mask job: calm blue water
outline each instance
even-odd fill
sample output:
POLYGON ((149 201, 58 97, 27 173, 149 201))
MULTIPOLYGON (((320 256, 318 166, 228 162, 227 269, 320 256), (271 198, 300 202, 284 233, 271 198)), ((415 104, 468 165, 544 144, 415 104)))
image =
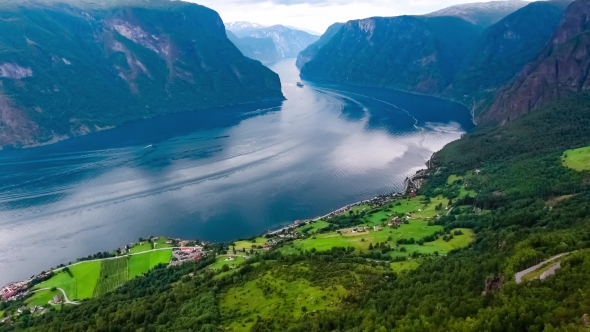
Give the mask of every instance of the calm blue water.
POLYGON ((271 67, 280 74, 287 101, 280 104, 258 104, 169 115, 128 124, 115 129, 68 140, 49 146, 22 150, 0 151, 0 284, 25 278, 42 270, 100 251, 110 250, 136 240, 139 236, 160 235, 216 241, 225 241, 249 236, 301 219, 320 215, 352 202, 401 189, 406 176, 420 169, 431 155, 472 127, 468 110, 460 105, 441 100, 385 90, 305 83, 305 88, 297 88, 298 72, 290 58, 271 67))

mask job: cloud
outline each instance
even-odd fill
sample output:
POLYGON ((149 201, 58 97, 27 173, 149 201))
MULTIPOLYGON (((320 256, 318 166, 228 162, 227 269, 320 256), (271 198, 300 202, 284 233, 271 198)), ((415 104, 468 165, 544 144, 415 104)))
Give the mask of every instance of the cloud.
POLYGON ((462 3, 487 2, 478 0, 351 0, 210 0, 186 0, 195 2, 213 9, 219 12, 224 22, 239 21, 248 21, 268 25, 280 24, 298 27, 323 33, 330 24, 337 22, 341 22, 375 16, 381 16, 416 15, 429 13, 449 6, 462 3))

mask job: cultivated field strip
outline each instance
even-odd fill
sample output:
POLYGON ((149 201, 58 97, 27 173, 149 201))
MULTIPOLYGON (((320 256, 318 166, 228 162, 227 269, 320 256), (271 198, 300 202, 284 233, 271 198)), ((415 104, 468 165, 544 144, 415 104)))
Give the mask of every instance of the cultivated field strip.
POLYGON ((101 267, 99 280, 93 294, 94 297, 99 296, 112 290, 123 284, 125 282, 129 280, 128 267, 128 257, 122 257, 124 258, 109 260, 105 260, 101 262, 101 267))

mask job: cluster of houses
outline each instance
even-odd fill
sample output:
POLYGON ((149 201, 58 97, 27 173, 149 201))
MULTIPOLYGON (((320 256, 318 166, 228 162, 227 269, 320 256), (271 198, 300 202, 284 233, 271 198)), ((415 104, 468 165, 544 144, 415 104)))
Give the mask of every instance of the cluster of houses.
POLYGON ((24 281, 12 283, 5 286, 0 290, 0 298, 5 301, 15 300, 22 297, 26 295, 27 286, 30 280, 26 280, 28 281, 24 281))
POLYGON ((28 311, 32 314, 36 312, 40 313, 40 314, 44 312, 45 310, 45 308, 41 306, 32 306, 28 308, 25 306, 23 306, 17 309, 17 313, 20 314, 25 313, 23 312, 28 311))
POLYGON ((172 266, 181 264, 189 261, 193 261, 201 259, 205 254, 203 247, 197 246, 195 247, 182 247, 179 249, 174 249, 172 253, 173 254, 172 261, 170 264, 172 266))

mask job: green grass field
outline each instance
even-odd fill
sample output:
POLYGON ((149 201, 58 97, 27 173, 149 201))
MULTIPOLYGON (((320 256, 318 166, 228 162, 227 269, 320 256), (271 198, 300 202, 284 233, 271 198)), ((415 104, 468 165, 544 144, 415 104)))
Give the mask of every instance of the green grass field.
POLYGON ((151 250, 154 249, 152 243, 145 242, 142 244, 137 244, 133 247, 130 249, 130 253, 133 254, 151 250))
POLYGON ((315 233, 318 230, 328 226, 330 224, 324 220, 319 220, 315 222, 313 222, 300 228, 297 228, 297 232, 302 233, 307 232, 305 233, 311 234, 315 233))
POLYGON ((249 331, 258 316, 262 318, 279 315, 286 315, 287 320, 297 319, 307 312, 335 308, 347 291, 343 286, 337 284, 327 288, 321 288, 311 285, 308 280, 291 278, 287 281, 281 277, 268 273, 239 286, 229 289, 221 299, 220 307, 224 316, 231 317, 229 331, 249 331))
MULTIPOLYGON (((48 305, 48 302, 53 299, 53 297, 57 295, 61 297, 63 296, 61 292, 58 290, 53 291, 49 290, 43 290, 35 293, 32 296, 25 300, 25 303, 29 306, 44 306, 48 305)), ((1 318, 3 316, 1 315, 0 315, 1 318)))
POLYGON ((586 171, 590 170, 590 146, 587 147, 565 151, 562 157, 562 161, 563 165, 569 168, 573 169, 577 171, 586 171))
POLYGON ((72 277, 67 272, 61 271, 57 272, 51 279, 37 285, 35 289, 58 287, 64 290, 70 300, 78 300, 85 299, 102 294, 119 286, 124 282, 137 276, 143 275, 160 263, 169 263, 172 255, 172 250, 161 250, 159 251, 149 252, 111 260, 96 261, 90 262, 83 262, 77 265, 69 267, 72 277))
POLYGON ((170 262, 172 255, 172 250, 159 250, 136 255, 130 256, 128 264, 128 276, 130 280, 138 276, 145 274, 159 264, 167 264, 170 262))
MULTIPOLYGON (((254 241, 256 242, 249 241, 236 241, 235 243, 235 247, 236 251, 240 251, 243 249, 251 249, 254 245, 259 246, 263 246, 268 240, 264 237, 256 237, 254 241)), ((230 248, 231 250, 231 245, 230 248)))
POLYGON ((233 267, 238 265, 244 262, 245 258, 240 256, 236 256, 236 259, 232 261, 226 261, 227 257, 223 256, 216 258, 216 262, 210 265, 209 268, 214 270, 221 269, 224 265, 228 265, 229 267, 233 267))

